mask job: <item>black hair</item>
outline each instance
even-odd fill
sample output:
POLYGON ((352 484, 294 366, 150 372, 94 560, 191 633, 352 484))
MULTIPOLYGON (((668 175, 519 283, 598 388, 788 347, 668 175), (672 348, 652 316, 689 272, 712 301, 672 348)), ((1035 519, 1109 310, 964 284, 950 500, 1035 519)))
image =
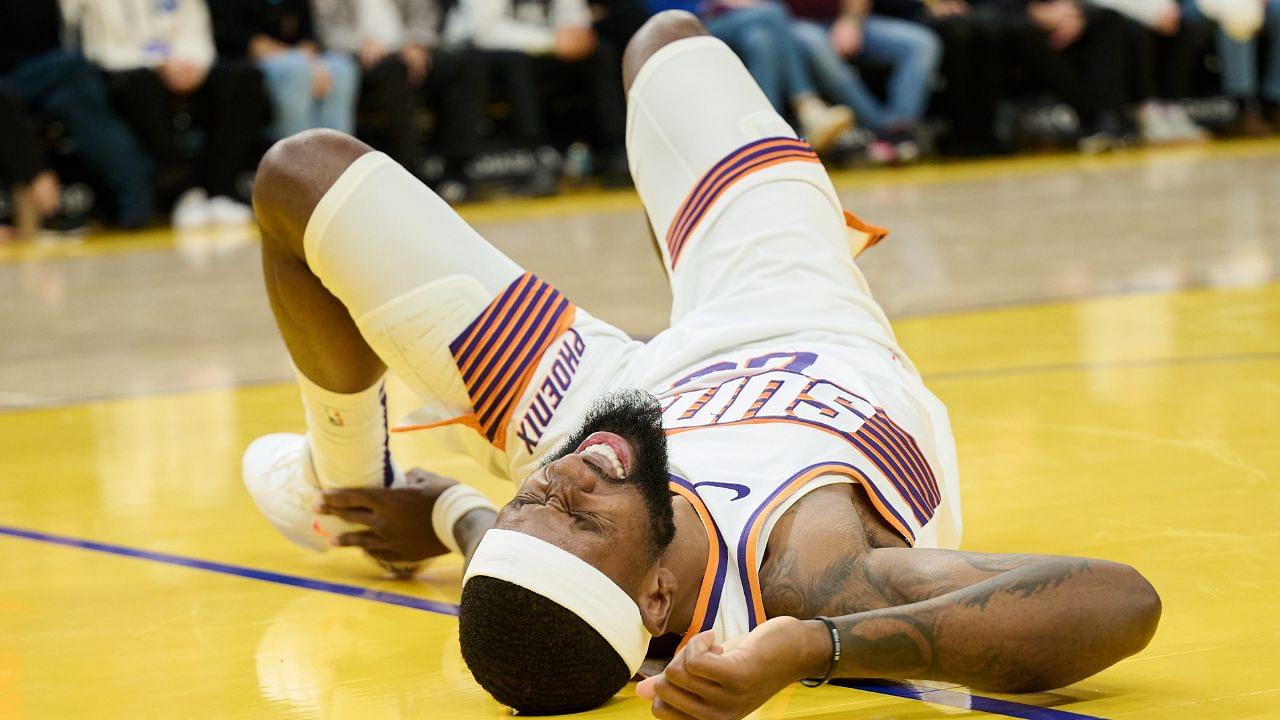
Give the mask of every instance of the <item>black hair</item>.
POLYGON ((497 700, 522 714, 539 715, 581 712, 603 705, 627 683, 631 675, 624 661, 603 636, 575 614, 543 596, 509 582, 485 576, 475 576, 464 585, 460 604, 459 633, 462 656, 476 681, 497 700))

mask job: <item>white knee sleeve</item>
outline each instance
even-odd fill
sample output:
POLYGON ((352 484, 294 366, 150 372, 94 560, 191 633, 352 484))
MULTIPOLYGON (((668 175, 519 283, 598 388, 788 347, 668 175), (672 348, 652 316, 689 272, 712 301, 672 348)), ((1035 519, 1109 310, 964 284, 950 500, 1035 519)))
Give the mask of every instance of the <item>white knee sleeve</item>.
POLYGON ((311 270, 348 309, 372 350, 428 405, 434 405, 441 418, 470 413, 470 401, 448 346, 495 297, 524 272, 520 267, 481 238, 442 199, 386 155, 371 152, 357 159, 337 180, 316 207, 304 234, 304 251, 311 270))
POLYGON ((658 50, 641 68, 629 92, 627 134, 628 157, 632 175, 657 237, 663 239, 673 218, 689 190, 711 167, 742 145, 767 137, 797 138, 796 133, 774 109, 738 57, 722 42, 710 36, 682 39, 658 50))
POLYGON ((304 254, 309 265, 326 287, 345 304, 355 318, 434 280, 457 274, 474 278, 491 296, 498 293, 523 272, 517 265, 485 241, 435 193, 383 153, 368 153, 351 164, 318 203, 304 233, 304 254))

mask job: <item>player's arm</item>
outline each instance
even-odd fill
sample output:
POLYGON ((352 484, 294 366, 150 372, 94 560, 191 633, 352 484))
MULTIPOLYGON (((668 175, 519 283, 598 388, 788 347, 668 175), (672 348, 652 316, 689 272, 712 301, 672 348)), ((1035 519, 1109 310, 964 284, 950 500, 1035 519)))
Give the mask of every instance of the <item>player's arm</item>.
MULTIPOLYGON (((836 676, 951 680, 979 689, 1003 692, 1028 692, 1063 686, 1087 677, 1144 648, 1154 633, 1161 613, 1161 601, 1149 582, 1130 566, 1108 561, 1068 557, 1025 555, 995 555, 939 550, 888 548, 869 551, 865 576, 904 604, 834 617, 844 648, 836 676)), ((819 623, 808 624, 809 635, 830 637, 819 623)))
MULTIPOLYGON (((844 588, 859 604, 875 594, 890 605, 833 617, 841 639, 841 656, 834 677, 947 680, 986 690, 1019 693, 1062 686, 1080 680, 1143 648, 1152 636, 1160 615, 1160 600, 1151 585, 1131 567, 1106 561, 1047 556, 983 554, 894 548, 868 551, 861 577, 844 588)), ((697 637, 663 674, 645 682, 639 692, 653 700, 657 717, 736 718, 745 715, 792 681, 825 675, 832 657, 832 641, 825 623, 782 617, 768 621, 751 633, 720 647, 706 634, 697 637)))

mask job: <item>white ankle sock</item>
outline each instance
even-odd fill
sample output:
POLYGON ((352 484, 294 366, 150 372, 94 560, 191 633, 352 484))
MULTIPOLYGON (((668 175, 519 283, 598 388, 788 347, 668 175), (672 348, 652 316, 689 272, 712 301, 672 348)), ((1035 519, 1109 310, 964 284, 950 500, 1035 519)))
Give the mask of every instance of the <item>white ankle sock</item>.
POLYGON ((295 368, 295 373, 301 392, 305 413, 312 460, 322 489, 345 487, 383 487, 404 477, 391 459, 388 444, 384 382, 381 378, 372 386, 356 393, 347 394, 334 392, 320 387, 295 368))

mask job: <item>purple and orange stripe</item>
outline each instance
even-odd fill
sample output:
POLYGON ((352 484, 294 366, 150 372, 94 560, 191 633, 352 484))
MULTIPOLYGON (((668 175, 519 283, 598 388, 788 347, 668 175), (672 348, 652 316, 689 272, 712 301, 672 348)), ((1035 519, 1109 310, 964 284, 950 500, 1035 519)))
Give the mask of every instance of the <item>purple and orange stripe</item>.
POLYGON ((482 434, 500 449, 505 443, 504 429, 546 350, 572 325, 576 315, 576 307, 556 290, 529 272, 509 286, 449 345, 472 403, 475 419, 482 434))
MULTIPOLYGON (((907 442, 884 440, 885 429, 891 427, 905 436, 905 432, 892 423, 879 409, 855 433, 842 432, 820 422, 794 417, 752 417, 711 425, 667 429, 666 434, 670 436, 692 431, 764 423, 785 423, 805 425, 839 438, 849 443, 879 470, 908 507, 919 525, 923 526, 931 519, 941 499, 935 478, 917 444, 907 436, 907 442), (922 475, 917 474, 911 469, 918 466, 928 471, 922 475)), ((910 541, 914 535, 906 530, 906 523, 901 523, 900 532, 910 541)), ((882 510, 881 515, 898 529, 897 524, 882 510)))
POLYGON ((669 487, 671 491, 687 499, 694 508, 702 522, 708 537, 708 558, 691 622, 676 651, 682 649, 692 637, 713 627, 718 610, 728 564, 727 546, 708 508, 689 481, 674 474, 669 474, 669 487))
POLYGON ((780 486, 750 516, 746 525, 746 529, 738 543, 738 569, 747 598, 749 628, 753 629, 767 618, 764 607, 759 572, 754 560, 758 552, 763 529, 774 509, 811 481, 824 474, 841 475, 866 488, 873 505, 885 520, 906 539, 914 545, 914 535, 905 521, 885 500, 876 486, 856 467, 842 462, 828 462, 812 465, 802 470, 780 486))
POLYGON ((754 141, 738 149, 717 163, 701 178, 679 208, 665 238, 673 270, 689 238, 705 216, 708 210, 734 183, 751 174, 782 163, 791 162, 821 163, 816 154, 808 144, 801 140, 783 137, 773 137, 754 141))

